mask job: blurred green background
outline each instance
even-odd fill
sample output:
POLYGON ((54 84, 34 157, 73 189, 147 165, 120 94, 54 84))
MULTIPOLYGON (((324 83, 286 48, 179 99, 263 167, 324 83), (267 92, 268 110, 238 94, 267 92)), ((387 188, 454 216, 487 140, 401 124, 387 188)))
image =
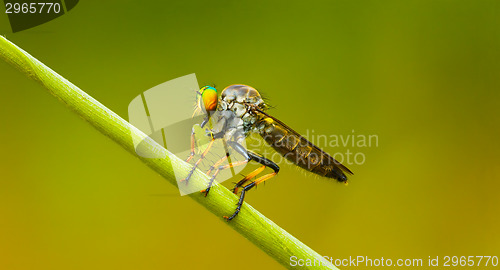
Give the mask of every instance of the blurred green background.
MULTIPOLYGON (((271 113, 301 133, 314 129, 315 134, 376 134, 379 138, 378 148, 325 147, 326 152, 363 152, 367 161, 361 165, 348 165, 355 172, 348 187, 303 173, 284 163, 278 177, 248 194, 246 201, 293 235, 323 255, 338 258, 365 256, 372 258, 423 258, 439 256, 500 255, 500 160, 498 139, 500 135, 500 1, 416 1, 303 1, 293 2, 241 1, 82 1, 68 14, 40 26, 11 35, 6 16, 0 14, 0 28, 7 38, 34 56, 126 119, 128 103, 140 93, 162 82, 195 72, 201 85, 215 83, 220 88, 237 82, 251 85, 262 91, 275 107, 271 113)), ((275 269, 281 266, 194 201, 178 195, 177 189, 68 110, 41 87, 5 63, 0 61, 1 160, 0 165, 0 269, 275 269)))

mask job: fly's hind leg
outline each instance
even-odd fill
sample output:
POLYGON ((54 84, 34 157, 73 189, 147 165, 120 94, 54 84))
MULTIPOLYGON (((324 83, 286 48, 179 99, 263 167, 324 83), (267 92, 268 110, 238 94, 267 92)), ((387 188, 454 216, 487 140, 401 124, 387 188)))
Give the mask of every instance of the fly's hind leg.
POLYGON ((242 188, 235 212, 229 217, 225 216, 223 217, 229 221, 236 217, 239 213, 245 197, 246 192, 261 183, 271 178, 276 175, 279 171, 279 166, 275 163, 259 154, 247 150, 247 154, 250 160, 253 160, 263 165, 257 169, 252 172, 236 184, 233 190, 234 193, 237 193, 238 189, 242 187, 242 188), (248 181, 257 175, 265 169, 265 167, 272 168, 274 172, 264 175, 258 178, 254 181, 244 186, 243 185, 248 181))
POLYGON ((250 173, 237 183, 235 185, 232 191, 236 194, 237 193, 239 188, 243 186, 244 184, 264 170, 267 166, 268 167, 274 170, 274 174, 278 174, 280 167, 272 161, 268 159, 257 153, 251 151, 247 151, 248 157, 249 155, 249 160, 253 160, 263 165, 250 173))

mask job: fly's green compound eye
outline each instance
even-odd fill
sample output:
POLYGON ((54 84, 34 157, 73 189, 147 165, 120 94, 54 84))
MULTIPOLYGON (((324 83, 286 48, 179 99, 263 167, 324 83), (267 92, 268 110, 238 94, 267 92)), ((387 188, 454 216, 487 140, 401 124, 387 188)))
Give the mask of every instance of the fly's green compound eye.
POLYGON ((217 92, 216 88, 210 86, 206 86, 200 89, 201 99, 200 101, 202 101, 205 109, 207 112, 216 110, 218 102, 217 92))

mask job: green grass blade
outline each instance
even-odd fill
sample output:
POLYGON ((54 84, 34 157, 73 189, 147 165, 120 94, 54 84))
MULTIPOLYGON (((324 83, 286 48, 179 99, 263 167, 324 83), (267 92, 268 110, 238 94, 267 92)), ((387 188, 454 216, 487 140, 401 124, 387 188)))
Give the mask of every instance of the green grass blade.
MULTIPOLYGON (((149 138, 142 132, 130 124, 112 111, 48 67, 0 35, 0 58, 12 65, 32 79, 38 82, 51 94, 105 135, 113 140, 165 178, 170 184, 177 185, 174 171, 187 173, 191 166, 177 157, 149 138), (142 158, 136 155, 133 143, 133 137, 146 140, 143 144, 149 151, 162 154, 165 158, 152 159, 142 158)), ((188 195, 218 217, 224 222, 253 243, 274 259, 287 268, 292 269, 337 269, 321 256, 254 209, 248 203, 244 203, 242 210, 238 217, 229 223, 221 217, 233 213, 238 198, 222 185, 216 185, 210 192, 209 196, 205 197, 198 193, 188 195), (315 261, 317 266, 291 267, 290 262, 291 255, 301 259, 315 261)), ((198 170, 189 182, 194 185, 205 186, 209 177, 198 170)))

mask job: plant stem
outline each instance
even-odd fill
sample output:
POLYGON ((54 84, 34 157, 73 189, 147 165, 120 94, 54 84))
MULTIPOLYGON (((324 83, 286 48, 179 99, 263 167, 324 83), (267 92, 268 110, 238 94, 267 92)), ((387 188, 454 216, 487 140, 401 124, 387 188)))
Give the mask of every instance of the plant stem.
MULTIPOLYGON (((0 35, 0 57, 21 71, 32 79, 40 83, 50 93, 105 135, 109 137, 165 178, 171 184, 178 185, 173 171, 189 173, 191 166, 168 151, 112 111, 64 78, 24 51, 0 35), (165 158, 142 158, 135 154, 133 138, 145 141, 141 144, 150 151, 161 154, 165 158)), ((243 205, 241 213, 234 220, 227 222, 222 216, 233 212, 238 198, 222 185, 215 185, 211 190, 209 196, 206 197, 199 193, 193 193, 188 196, 202 205, 239 233, 245 237, 274 259, 287 268, 292 269, 297 268, 290 265, 292 255, 299 259, 309 260, 316 262, 316 266, 300 266, 300 269, 337 269, 332 264, 294 237, 261 214, 247 203, 243 205)), ((190 184, 205 186, 209 179, 207 175, 197 170, 190 179, 190 184)))

